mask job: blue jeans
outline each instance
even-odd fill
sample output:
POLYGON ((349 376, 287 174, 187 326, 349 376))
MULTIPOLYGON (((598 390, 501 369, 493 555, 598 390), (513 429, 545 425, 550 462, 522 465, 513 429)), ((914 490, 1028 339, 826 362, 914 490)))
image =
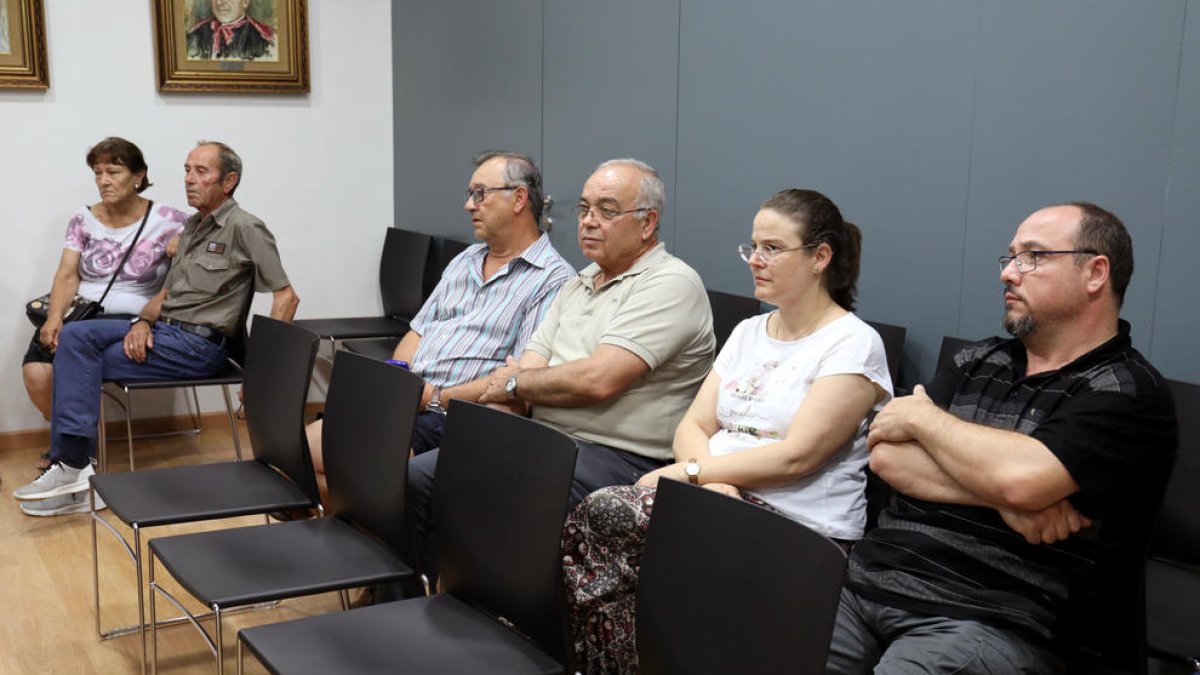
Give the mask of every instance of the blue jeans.
POLYGON ((86 465, 89 456, 94 455, 100 410, 101 385, 105 380, 120 379, 156 380, 207 377, 219 373, 226 365, 226 350, 212 341, 161 323, 153 325, 153 346, 143 364, 133 361, 124 355, 124 339, 131 327, 126 320, 92 320, 66 324, 60 334, 55 357, 51 428, 51 459, 79 468, 86 465), (64 442, 64 436, 74 437, 64 442))

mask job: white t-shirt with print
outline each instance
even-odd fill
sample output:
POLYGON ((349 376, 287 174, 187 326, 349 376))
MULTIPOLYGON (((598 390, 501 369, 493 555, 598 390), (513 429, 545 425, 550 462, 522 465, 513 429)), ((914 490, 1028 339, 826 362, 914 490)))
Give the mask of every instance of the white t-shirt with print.
MULTIPOLYGON (((716 413, 721 429, 710 439, 709 450, 713 456, 726 455, 785 439, 789 426, 816 379, 832 375, 860 374, 889 393, 876 405, 877 409, 890 399, 892 387, 882 340, 874 329, 851 313, 839 318, 810 335, 795 342, 778 341, 767 334, 767 313, 745 320, 736 327, 713 365, 721 380, 716 413)), ((791 518, 827 536, 847 540, 861 539, 866 520, 865 477, 867 423, 863 420, 854 439, 832 455, 825 465, 810 475, 784 486, 747 490, 791 518)))
MULTIPOLYGON (((170 263, 165 251, 169 240, 182 232, 187 215, 172 207, 156 203, 152 205, 151 212, 134 249, 130 254, 104 301, 106 314, 138 314, 151 297, 160 290, 170 263)), ((80 253, 78 294, 91 300, 99 300, 138 230, 141 220, 121 228, 110 228, 99 221, 86 206, 76 211, 69 222, 63 247, 80 253)))

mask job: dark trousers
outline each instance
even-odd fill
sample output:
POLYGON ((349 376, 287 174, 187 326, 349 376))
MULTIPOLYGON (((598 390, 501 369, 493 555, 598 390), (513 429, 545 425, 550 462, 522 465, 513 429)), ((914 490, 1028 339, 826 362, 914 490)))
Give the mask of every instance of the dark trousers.
MULTIPOLYGON (((572 510, 582 499, 595 490, 612 485, 627 485, 635 483, 645 473, 663 466, 665 462, 608 446, 575 439, 578 451, 567 511, 572 510)), ((408 497, 413 516, 418 571, 427 577, 432 587, 437 577, 437 555, 432 513, 432 495, 439 450, 433 450, 415 456, 409 461, 408 480, 408 497)))

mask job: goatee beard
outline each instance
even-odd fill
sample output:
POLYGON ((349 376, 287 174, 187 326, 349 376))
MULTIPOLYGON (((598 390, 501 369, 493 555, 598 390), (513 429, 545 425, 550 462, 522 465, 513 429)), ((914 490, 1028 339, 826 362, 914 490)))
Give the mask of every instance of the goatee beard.
POLYGON ((1038 327, 1037 321, 1034 317, 1027 315, 1016 319, 1006 315, 1004 321, 1004 327, 1007 332, 1018 339, 1027 337, 1035 333, 1038 327))

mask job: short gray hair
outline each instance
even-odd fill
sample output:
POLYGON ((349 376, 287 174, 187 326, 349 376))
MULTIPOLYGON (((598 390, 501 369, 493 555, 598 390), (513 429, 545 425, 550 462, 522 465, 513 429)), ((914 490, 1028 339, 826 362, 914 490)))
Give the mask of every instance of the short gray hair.
MULTIPOLYGON (((632 167, 640 171, 642 175, 639 185, 639 192, 634 204, 635 208, 654 209, 658 214, 661 222, 665 201, 665 186, 657 171, 651 166, 645 162, 634 158, 618 158, 604 161, 596 168, 596 172, 614 166, 625 166, 632 167)), ((646 217, 644 213, 640 215, 643 221, 646 217)))
POLYGON ((472 162, 476 168, 491 159, 499 157, 506 161, 504 175, 506 186, 522 186, 526 188, 528 193, 531 214, 540 230, 541 217, 544 206, 543 185, 541 172, 530 156, 524 154, 501 150, 487 150, 480 153, 473 158, 472 162))
POLYGON ((238 179, 228 195, 232 196, 240 184, 243 175, 242 170, 243 164, 241 158, 231 147, 224 143, 218 141, 204 140, 199 140, 196 147, 200 147, 206 145, 212 145, 218 149, 218 164, 220 173, 219 178, 222 182, 229 173, 237 173, 238 179))

